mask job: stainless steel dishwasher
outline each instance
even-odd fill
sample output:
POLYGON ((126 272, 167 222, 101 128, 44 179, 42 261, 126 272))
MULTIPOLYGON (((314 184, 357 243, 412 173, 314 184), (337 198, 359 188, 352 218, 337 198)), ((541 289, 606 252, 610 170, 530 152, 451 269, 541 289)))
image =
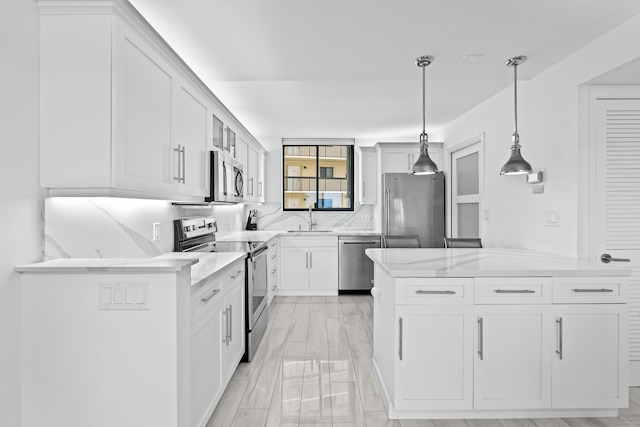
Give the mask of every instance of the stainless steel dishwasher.
POLYGON ((380 235, 350 235, 348 236, 339 236, 339 281, 338 285, 339 293, 356 292, 368 291, 372 288, 373 272, 373 262, 365 254, 366 248, 381 248, 381 242, 380 235))

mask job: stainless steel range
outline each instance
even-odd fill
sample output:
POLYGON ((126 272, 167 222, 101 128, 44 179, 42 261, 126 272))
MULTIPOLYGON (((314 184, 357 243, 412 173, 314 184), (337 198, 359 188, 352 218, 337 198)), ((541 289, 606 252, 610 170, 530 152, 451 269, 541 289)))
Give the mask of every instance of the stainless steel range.
POLYGON ((245 252, 247 255, 245 263, 245 270, 246 302, 245 306, 246 320, 246 341, 244 361, 251 361, 266 329, 268 318, 267 295, 267 246, 265 241, 216 241, 217 225, 213 217, 199 217, 195 218, 178 219, 174 221, 174 251, 179 252, 245 252))

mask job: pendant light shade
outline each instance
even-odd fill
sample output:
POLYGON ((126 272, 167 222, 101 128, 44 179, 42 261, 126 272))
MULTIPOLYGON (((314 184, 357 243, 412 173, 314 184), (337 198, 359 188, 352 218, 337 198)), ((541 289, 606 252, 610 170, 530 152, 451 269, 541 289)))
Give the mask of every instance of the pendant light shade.
POLYGON ((521 147, 519 143, 519 136, 517 126, 517 66, 525 62, 527 58, 526 56, 517 56, 506 61, 506 65, 514 68, 514 107, 515 129, 512 140, 513 144, 511 147, 511 154, 507 162, 502 167, 500 173, 502 175, 515 175, 526 174, 532 172, 532 167, 522 156, 520 151, 521 147))
POLYGON ((434 58, 427 55, 416 58, 416 65, 422 68, 423 80, 423 129, 420 135, 419 144, 420 151, 419 156, 412 168, 412 173, 418 175, 434 174, 434 173, 438 172, 438 168, 434 161, 430 157, 428 153, 428 135, 425 130, 426 119, 425 100, 425 67, 431 64, 434 58))

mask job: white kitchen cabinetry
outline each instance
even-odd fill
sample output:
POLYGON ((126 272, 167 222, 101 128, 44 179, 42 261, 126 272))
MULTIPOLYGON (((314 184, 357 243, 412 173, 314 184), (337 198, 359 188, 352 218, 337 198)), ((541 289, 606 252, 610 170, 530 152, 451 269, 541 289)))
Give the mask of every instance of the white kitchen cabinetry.
POLYGON ((243 194, 246 202, 253 202, 260 203, 264 202, 264 187, 265 165, 265 154, 263 149, 252 144, 246 142, 241 138, 237 138, 237 152, 236 159, 243 164, 244 176, 244 187, 243 194))
MULTIPOLYGON (((419 155, 419 142, 413 143, 377 143, 376 147, 378 151, 378 155, 380 170, 380 174, 387 173, 407 173, 411 171, 413 166, 419 155)), ((443 170, 442 157, 442 143, 436 142, 429 142, 429 154, 431 158, 438 166, 439 170, 443 170)))
POLYGON ((44 0, 38 2, 41 15, 41 148, 40 153, 41 185, 49 190, 50 196, 117 196, 192 201, 202 201, 207 192, 208 148, 212 148, 212 114, 227 122, 225 126, 234 128, 246 139, 260 146, 179 57, 129 3, 116 1, 92 2, 64 2, 44 0))
POLYGON ((360 204, 375 204, 377 197, 377 156, 375 147, 360 147, 360 204))
POLYGON ((555 336, 556 341, 552 369, 552 392, 554 408, 626 407, 628 403, 628 389, 625 381, 619 379, 628 377, 627 367, 628 350, 627 337, 624 332, 627 321, 626 305, 617 304, 582 304, 570 305, 555 306, 554 315, 556 330, 555 336))
POLYGON ((237 264, 223 277, 223 281, 227 281, 228 285, 222 285, 229 288, 225 293, 224 298, 223 316, 224 320, 223 324, 225 335, 223 350, 222 367, 223 377, 227 384, 241 360, 245 351, 245 290, 244 259, 237 264))
POLYGON ((247 182, 246 181, 247 188, 247 196, 249 201, 256 201, 258 198, 258 153, 256 149, 250 145, 248 151, 248 155, 247 182))
POLYGON ((315 236, 311 237, 301 236, 282 236, 280 240, 280 280, 278 294, 283 295, 337 295, 338 287, 338 242, 336 236, 315 236))
POLYGON ((191 384, 191 427, 202 427, 206 425, 220 399, 225 388, 244 354, 245 347, 244 330, 244 260, 238 260, 192 288, 191 297, 191 368, 190 372, 191 384))
POLYGON ((258 150, 257 177, 257 187, 256 191, 257 195, 256 200, 258 202, 265 203, 265 181, 266 173, 265 169, 266 161, 266 153, 262 150, 258 150))
POLYGON ((472 395, 472 356, 471 349, 473 345, 473 307, 469 305, 435 305, 426 310, 421 306, 407 305, 398 307, 398 365, 396 383, 396 409, 471 409, 473 404, 472 395))
POLYGON ((207 137, 208 117, 206 102, 204 98, 195 87, 190 87, 186 82, 180 85, 179 96, 178 122, 179 134, 177 140, 177 146, 174 146, 174 150, 178 155, 177 161, 182 162, 172 169, 178 171, 180 193, 196 196, 205 196, 207 187, 207 161, 208 141, 207 137))
POLYGON ((203 292, 198 292, 196 297, 192 296, 192 312, 194 309, 194 305, 203 307, 198 311, 203 311, 202 315, 195 319, 191 325, 191 356, 190 375, 191 383, 190 387, 191 397, 191 426, 196 427, 205 425, 224 389, 221 366, 222 362, 223 336, 222 320, 220 314, 223 309, 223 297, 221 293, 219 280, 203 287, 203 292))
POLYGON ((628 394, 626 277, 554 277, 394 278, 376 262, 374 295, 374 362, 388 400, 390 418, 465 418, 506 416, 529 417, 571 416, 607 414, 627 405, 628 394))
POLYGON ((510 409, 549 408, 551 401, 551 389, 550 385, 551 375, 551 346, 552 318, 549 306, 543 305, 488 305, 477 306, 475 311, 476 331, 476 351, 474 365, 474 408, 479 409, 510 409))
POLYGON ((277 291, 278 287, 279 268, 278 257, 278 238, 277 236, 268 241, 267 268, 268 269, 267 276, 267 282, 268 290, 267 296, 268 300, 268 304, 270 304, 274 297, 277 291))

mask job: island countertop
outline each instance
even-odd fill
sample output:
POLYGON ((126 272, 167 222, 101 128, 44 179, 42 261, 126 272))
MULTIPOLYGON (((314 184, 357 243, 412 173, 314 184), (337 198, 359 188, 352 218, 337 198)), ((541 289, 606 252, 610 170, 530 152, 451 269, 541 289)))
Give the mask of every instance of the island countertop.
POLYGON ((366 255, 393 277, 516 277, 569 276, 628 276, 631 272, 627 269, 600 264, 582 261, 542 252, 518 249, 453 249, 435 248, 405 249, 396 248, 392 249, 366 249, 366 255))

